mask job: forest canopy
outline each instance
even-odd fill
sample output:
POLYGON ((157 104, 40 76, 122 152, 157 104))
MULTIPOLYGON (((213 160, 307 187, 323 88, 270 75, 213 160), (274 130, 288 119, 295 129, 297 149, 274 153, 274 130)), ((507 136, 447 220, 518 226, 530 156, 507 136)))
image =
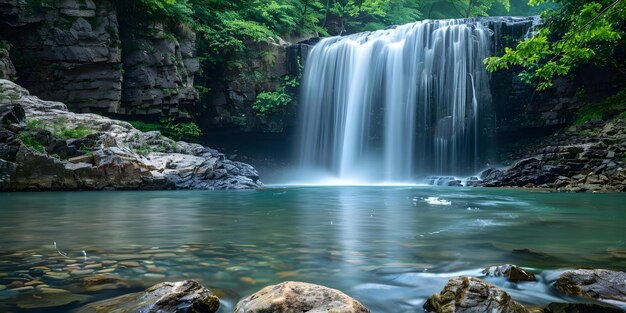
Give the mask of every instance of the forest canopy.
POLYGON ((218 70, 238 66, 239 62, 248 52, 248 42, 269 42, 280 37, 293 40, 318 36, 329 36, 381 29, 394 25, 425 19, 456 18, 495 15, 541 15, 545 23, 533 37, 521 42, 514 48, 507 48, 503 56, 490 58, 485 63, 490 72, 519 65, 523 70, 519 77, 539 90, 550 88, 555 77, 568 74, 579 65, 587 63, 606 64, 615 60, 610 59, 615 47, 622 39, 626 5, 625 0, 442 0, 200 0, 141 0, 129 2, 120 0, 119 4, 138 14, 142 20, 152 20, 175 24, 185 23, 193 27, 199 35, 199 50, 205 69, 218 70))

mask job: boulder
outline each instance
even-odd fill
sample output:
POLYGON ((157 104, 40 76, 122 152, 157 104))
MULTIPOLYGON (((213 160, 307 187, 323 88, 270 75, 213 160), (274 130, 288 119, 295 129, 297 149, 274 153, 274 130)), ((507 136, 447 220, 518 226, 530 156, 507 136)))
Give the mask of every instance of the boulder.
POLYGON ((555 283, 555 287, 562 292, 568 295, 575 296, 581 296, 603 300, 614 300, 622 302, 626 302, 626 273, 617 271, 613 271, 602 269, 580 269, 576 270, 567 271, 561 274, 555 283))
POLYGON ((495 277, 506 277, 510 281, 514 282, 525 281, 536 281, 534 274, 527 271, 515 265, 507 264, 499 266, 492 266, 483 270, 482 273, 488 276, 495 277))
POLYGON ((428 312, 445 313, 461 313, 488 312, 511 313, 527 313, 531 312, 512 299, 510 295, 494 286, 477 278, 469 277, 457 277, 450 280, 439 294, 436 294, 429 297, 424 305, 424 309, 428 312))
POLYGON ((118 297, 89 304, 76 311, 77 313, 100 312, 132 312, 155 313, 169 312, 186 313, 213 313, 218 311, 219 307, 219 298, 211 293, 208 289, 199 284, 198 282, 188 280, 186 281, 161 283, 151 287, 142 292, 134 293, 118 297))
POLYGON ((266 312, 281 313, 319 312, 348 313, 363 313, 370 312, 363 305, 340 291, 322 286, 300 282, 293 282, 290 281, 266 287, 254 294, 240 301, 235 308, 235 313, 262 313, 266 312))

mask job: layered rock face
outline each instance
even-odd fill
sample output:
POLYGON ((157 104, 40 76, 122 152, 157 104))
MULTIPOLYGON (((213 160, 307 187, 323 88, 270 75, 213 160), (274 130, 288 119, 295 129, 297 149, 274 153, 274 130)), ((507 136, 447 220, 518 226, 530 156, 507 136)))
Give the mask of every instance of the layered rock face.
POLYGON ((118 112, 120 107, 122 75, 121 54, 116 11, 111 0, 73 0, 55 1, 51 7, 31 7, 26 1, 10 0, 2 0, 0 4, 4 9, 0 11, 0 36, 4 37, 13 45, 12 58, 18 70, 20 82, 35 94, 51 100, 66 102, 72 110, 83 112, 118 112))
POLYGON ((280 39, 275 42, 265 43, 253 42, 249 43, 251 50, 257 55, 252 55, 243 67, 230 70, 225 72, 226 79, 213 86, 207 96, 207 100, 210 108, 205 119, 209 128, 239 127, 244 131, 282 132, 286 127, 286 121, 258 115, 253 108, 257 95, 264 91, 273 91, 280 86, 282 78, 291 73, 288 67, 288 44, 280 39))
POLYGON ((220 152, 195 144, 176 142, 163 136, 158 132, 140 132, 127 123, 92 114, 77 114, 69 112, 63 103, 44 101, 29 95, 28 91, 7 80, 0 80, 0 179, 0 190, 91 190, 114 189, 248 189, 261 187, 257 171, 249 165, 228 160, 220 152))
POLYGON ((199 71, 199 64, 196 54, 195 34, 187 27, 182 25, 172 30, 166 28, 161 24, 152 25, 148 28, 141 28, 128 20, 135 17, 125 15, 120 17, 121 24, 122 52, 122 60, 125 69, 122 87, 122 106, 118 113, 129 115, 148 115, 177 116, 181 115, 181 108, 191 108, 198 99, 198 93, 194 87, 194 75, 199 71))
POLYGON ((193 86, 193 76, 199 70, 195 52, 195 33, 181 31, 172 36, 160 25, 155 25, 150 28, 139 28, 125 21, 133 18, 118 10, 113 0, 83 0, 43 1, 43 6, 35 6, 24 0, 0 0, 0 36, 8 40, 13 46, 11 56, 16 67, 20 83, 37 96, 66 103, 71 110, 77 112, 101 112, 139 115, 152 114, 158 116, 178 116, 180 106, 195 102, 198 96, 193 86))

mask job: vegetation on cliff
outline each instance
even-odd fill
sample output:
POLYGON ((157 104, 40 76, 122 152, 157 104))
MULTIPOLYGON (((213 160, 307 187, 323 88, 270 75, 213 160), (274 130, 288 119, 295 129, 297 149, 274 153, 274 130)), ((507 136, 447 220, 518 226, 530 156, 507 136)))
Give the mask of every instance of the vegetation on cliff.
MULTIPOLYGON (((592 62, 598 65, 615 65, 624 61, 611 58, 618 47, 623 47, 623 36, 626 19, 626 2, 618 0, 599 0, 595 1, 583 0, 554 0, 559 5, 557 9, 548 9, 541 14, 546 24, 535 35, 528 39, 519 43, 515 49, 507 48, 503 56, 490 58, 485 61, 488 70, 506 69, 514 65, 522 66, 523 70, 519 76, 521 80, 532 85, 538 90, 545 90, 553 86, 554 77, 567 75, 580 65, 592 62)), ((530 0, 529 4, 534 5, 543 4, 546 0, 530 0)))

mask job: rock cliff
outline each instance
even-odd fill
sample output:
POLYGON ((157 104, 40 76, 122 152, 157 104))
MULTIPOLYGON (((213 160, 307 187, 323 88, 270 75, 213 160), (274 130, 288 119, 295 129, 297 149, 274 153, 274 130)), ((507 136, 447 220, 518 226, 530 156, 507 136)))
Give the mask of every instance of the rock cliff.
POLYGON ((114 0, 78 0, 44 1, 16 0, 0 0, 0 37, 5 39, 13 46, 11 56, 16 68, 19 83, 40 97, 66 103, 70 110, 77 112, 102 112, 134 115, 179 116, 179 107, 195 102, 198 96, 193 86, 193 78, 198 69, 195 47, 195 35, 192 31, 170 30, 157 23, 148 28, 138 27, 129 21, 134 17, 119 11, 114 0), (175 31, 175 36, 168 36, 175 31))
POLYGON ((163 136, 158 132, 140 132, 127 123, 92 114, 78 114, 69 112, 64 103, 45 101, 30 95, 27 90, 7 80, 0 80, 0 191, 15 190, 91 190, 114 189, 248 189, 262 187, 258 174, 252 166, 243 163, 227 160, 223 154, 209 148, 180 141, 176 142, 163 136))

